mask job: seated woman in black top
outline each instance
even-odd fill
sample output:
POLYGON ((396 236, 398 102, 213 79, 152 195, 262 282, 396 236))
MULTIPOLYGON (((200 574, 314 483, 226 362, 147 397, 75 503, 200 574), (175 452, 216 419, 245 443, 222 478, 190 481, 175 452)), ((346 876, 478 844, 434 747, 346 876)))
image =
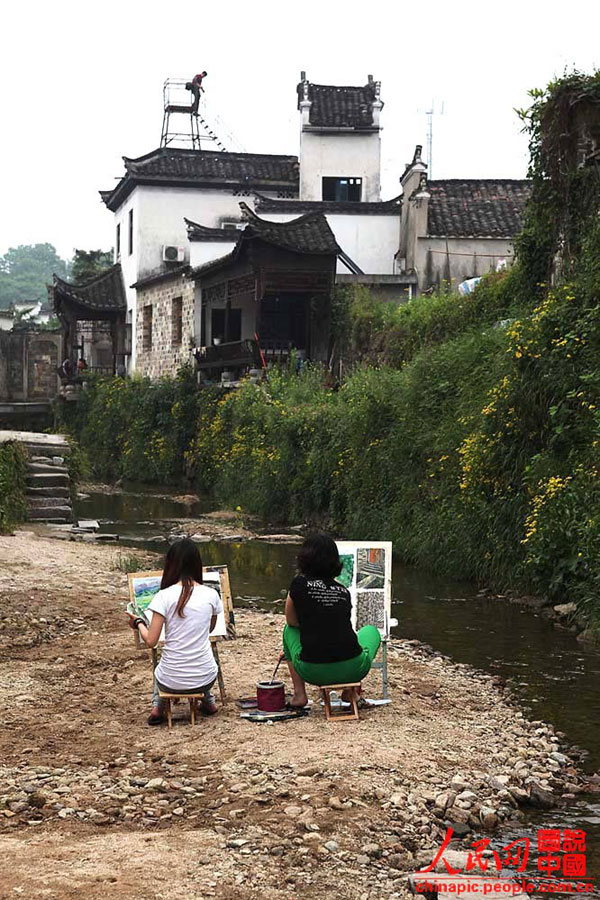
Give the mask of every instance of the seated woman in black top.
POLYGON ((298 708, 307 705, 306 683, 320 685, 358 682, 367 675, 380 645, 381 639, 378 629, 370 625, 363 627, 355 634, 351 624, 351 599, 349 590, 336 580, 342 569, 337 547, 332 538, 324 534, 313 534, 305 540, 298 557, 299 574, 292 580, 285 606, 286 623, 283 634, 283 652, 288 664, 294 687, 290 705, 298 708))

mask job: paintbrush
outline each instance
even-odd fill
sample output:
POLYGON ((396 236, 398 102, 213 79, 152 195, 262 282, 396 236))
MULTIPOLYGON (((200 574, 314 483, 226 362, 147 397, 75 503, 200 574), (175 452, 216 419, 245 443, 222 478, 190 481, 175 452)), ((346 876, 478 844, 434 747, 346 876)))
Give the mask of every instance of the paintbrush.
POLYGON ((275 668, 273 672, 272 677, 270 683, 274 683, 275 677, 277 673, 280 664, 283 658, 282 654, 279 658, 275 668))

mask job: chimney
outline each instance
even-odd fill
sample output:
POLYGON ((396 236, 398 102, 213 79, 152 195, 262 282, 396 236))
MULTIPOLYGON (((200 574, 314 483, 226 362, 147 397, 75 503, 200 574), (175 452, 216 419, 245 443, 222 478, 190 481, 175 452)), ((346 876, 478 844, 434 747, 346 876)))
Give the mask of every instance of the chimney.
POLYGON ((310 125, 310 109, 312 104, 309 98, 309 83, 306 77, 306 72, 301 70, 300 81, 298 88, 298 108, 301 114, 301 126, 310 125))
POLYGON ((373 125, 378 128, 380 128, 380 114, 384 104, 381 100, 380 96, 381 86, 381 81, 373 81, 373 76, 369 74, 369 86, 372 86, 374 90, 374 99, 372 102, 372 107, 373 125))

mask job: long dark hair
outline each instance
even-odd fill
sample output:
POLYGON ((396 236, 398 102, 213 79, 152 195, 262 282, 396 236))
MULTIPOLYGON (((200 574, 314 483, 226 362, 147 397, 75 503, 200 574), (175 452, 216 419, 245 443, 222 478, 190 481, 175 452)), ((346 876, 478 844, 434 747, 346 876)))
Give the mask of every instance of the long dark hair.
POLYGON ((301 573, 306 576, 324 579, 333 579, 341 573, 342 567, 336 543, 329 535, 322 533, 315 533, 310 535, 305 539, 297 558, 298 567, 301 573))
POLYGON ((179 616, 183 617, 183 611, 192 593, 195 584, 203 584, 203 563, 197 546, 191 539, 183 538, 175 541, 171 544, 166 554, 163 573, 161 581, 161 590, 169 587, 182 581, 182 590, 177 604, 176 611, 179 616))

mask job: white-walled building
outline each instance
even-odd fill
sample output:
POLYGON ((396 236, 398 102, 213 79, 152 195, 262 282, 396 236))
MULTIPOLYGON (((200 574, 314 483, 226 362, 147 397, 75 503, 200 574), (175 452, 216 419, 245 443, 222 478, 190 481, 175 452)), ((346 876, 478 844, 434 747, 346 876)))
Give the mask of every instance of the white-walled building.
POLYGON ((380 84, 370 76, 362 86, 321 85, 310 82, 303 72, 296 91, 299 116, 299 156, 221 152, 181 148, 169 144, 136 159, 124 158, 125 173, 113 190, 102 192, 102 198, 115 220, 115 263, 121 264, 130 330, 128 368, 161 375, 168 370, 168 354, 173 346, 173 371, 212 331, 203 325, 203 297, 193 272, 235 252, 246 224, 239 207, 242 201, 264 222, 284 225, 309 214, 322 214, 337 243, 336 284, 367 284, 376 296, 402 303, 417 293, 446 281, 452 283, 491 270, 500 259, 512 260, 512 237, 518 232, 529 188, 526 181, 474 180, 429 181, 419 146, 401 178, 401 195, 381 201, 381 161, 382 103, 380 84), (160 343, 160 365, 151 363, 155 343, 157 355, 160 343), (144 365, 137 365, 138 352, 146 357, 144 365))

